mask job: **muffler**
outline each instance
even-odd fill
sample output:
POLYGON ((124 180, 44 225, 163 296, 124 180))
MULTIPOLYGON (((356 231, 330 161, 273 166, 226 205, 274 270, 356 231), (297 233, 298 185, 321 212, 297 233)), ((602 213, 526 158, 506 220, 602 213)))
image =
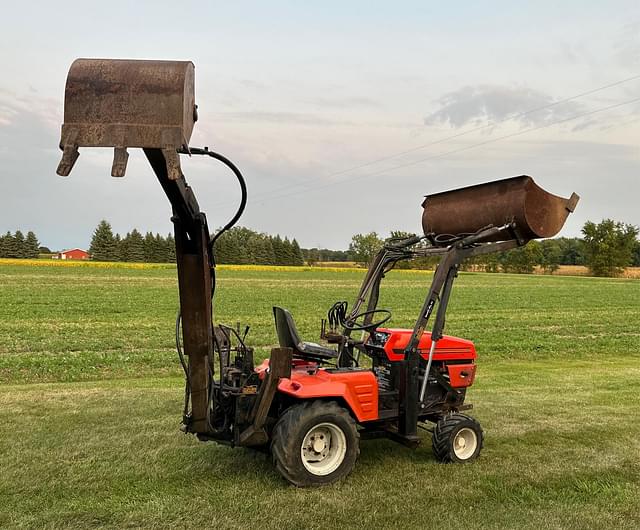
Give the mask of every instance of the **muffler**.
POLYGON ((114 147, 114 157, 111 175, 119 177, 124 176, 128 158, 127 147, 162 149, 166 161, 169 178, 176 180, 182 176, 177 149, 188 150, 188 143, 197 117, 194 90, 194 64, 187 61, 122 60, 106 59, 78 59, 70 66, 65 89, 64 117, 60 146, 64 154, 56 172, 63 176, 69 175, 79 155, 78 147, 114 147))
MULTIPOLYGON (((472 234, 489 226, 499 227, 508 224, 512 225, 514 237, 524 242, 532 239, 553 237, 561 230, 569 214, 573 212, 579 199, 578 195, 574 193, 567 199, 552 194, 542 189, 528 176, 518 176, 426 196, 422 205, 424 209, 422 219, 424 233, 434 242, 446 242, 456 238, 472 234)), ((504 237, 499 234, 494 241, 504 237)))

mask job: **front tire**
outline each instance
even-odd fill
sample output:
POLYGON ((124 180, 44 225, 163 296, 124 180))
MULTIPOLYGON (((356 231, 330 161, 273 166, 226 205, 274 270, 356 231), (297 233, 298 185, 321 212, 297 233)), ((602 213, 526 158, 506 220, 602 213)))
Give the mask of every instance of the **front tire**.
POLYGON ((299 404, 288 409, 281 417, 274 428, 271 449, 273 460, 276 468, 284 478, 297 487, 320 486, 330 484, 347 476, 352 470, 359 454, 359 434, 354 420, 349 412, 334 402, 316 400, 299 404))
POLYGON ((484 433, 478 421, 471 417, 460 413, 455 413, 445 416, 437 422, 432 438, 432 444, 433 452, 437 460, 444 463, 463 463, 472 461, 478 457, 483 445, 484 433))

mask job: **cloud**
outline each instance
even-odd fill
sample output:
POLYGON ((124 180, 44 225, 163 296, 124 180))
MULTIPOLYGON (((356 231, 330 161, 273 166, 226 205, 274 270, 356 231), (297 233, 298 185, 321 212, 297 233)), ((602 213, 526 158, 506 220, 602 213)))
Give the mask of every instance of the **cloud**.
POLYGON ((20 130, 24 129, 18 119, 18 116, 29 121, 36 121, 40 122, 48 129, 58 129, 62 119, 62 107, 61 102, 48 98, 37 97, 33 92, 29 96, 17 95, 11 91, 0 88, 0 126, 6 126, 14 123, 20 130))
POLYGON ((359 96, 351 96, 347 97, 334 97, 336 98, 320 97, 315 98, 309 102, 321 108, 341 109, 364 108, 377 109, 381 107, 380 103, 370 98, 359 96))
POLYGON ((304 113, 256 111, 254 112, 222 112, 213 114, 214 118, 219 120, 239 122, 258 123, 283 124, 316 125, 333 125, 346 124, 342 121, 337 121, 325 118, 318 115, 304 113))
POLYGON ((438 100, 440 109, 427 116, 424 120, 425 125, 446 124, 456 128, 471 124, 479 125, 488 122, 496 123, 511 119, 519 123, 523 126, 537 126, 573 116, 584 109, 582 104, 575 102, 568 102, 554 105, 554 98, 543 92, 525 87, 515 87, 492 85, 479 85, 477 86, 467 86, 446 94, 438 100))
POLYGON ((237 82, 238 84, 247 89, 255 90, 260 91, 267 89, 268 85, 262 82, 256 80, 250 79, 238 79, 237 82))
POLYGON ((616 56, 620 64, 626 67, 636 67, 640 65, 640 21, 635 21, 624 26, 620 36, 614 46, 616 56))

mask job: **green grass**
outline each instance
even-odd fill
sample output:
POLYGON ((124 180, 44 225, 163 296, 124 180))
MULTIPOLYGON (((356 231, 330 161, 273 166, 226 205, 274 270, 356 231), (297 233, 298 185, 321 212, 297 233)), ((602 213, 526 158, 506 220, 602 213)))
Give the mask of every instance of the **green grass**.
MULTIPOLYGON (((475 340, 479 353, 479 374, 468 396, 487 435, 482 457, 470 466, 438 465, 432 457, 427 433, 419 450, 412 451, 384 440, 362 442, 362 454, 352 475, 340 484, 317 490, 298 490, 285 484, 262 453, 201 443, 179 432, 183 385, 173 347, 173 322, 178 299, 174 270, 83 269, 1 266, 0 279, 0 527, 289 528, 349 527, 354 528, 640 528, 640 364, 640 281, 632 280, 477 274, 462 274, 454 290, 446 331, 475 340)), ((215 310, 219 321, 251 323, 250 340, 262 357, 276 341, 270 306, 279 304, 290 308, 304 337, 317 338, 320 318, 334 300, 354 298, 362 272, 274 272, 220 271, 215 310)), ((383 285, 381 305, 394 311, 393 326, 411 326, 427 290, 430 275, 392 272, 383 285)))

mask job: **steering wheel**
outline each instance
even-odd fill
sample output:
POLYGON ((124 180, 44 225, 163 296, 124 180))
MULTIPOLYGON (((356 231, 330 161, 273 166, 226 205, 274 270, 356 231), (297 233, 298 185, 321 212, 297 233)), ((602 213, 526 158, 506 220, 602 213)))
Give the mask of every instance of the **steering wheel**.
POLYGON ((368 331, 376 328, 388 321, 392 317, 391 312, 385 309, 374 309, 376 310, 365 311, 357 314, 350 318, 346 319, 341 323, 344 329, 351 331, 368 331), (361 318, 382 313, 384 316, 380 320, 366 324, 358 324, 357 320, 361 318))

